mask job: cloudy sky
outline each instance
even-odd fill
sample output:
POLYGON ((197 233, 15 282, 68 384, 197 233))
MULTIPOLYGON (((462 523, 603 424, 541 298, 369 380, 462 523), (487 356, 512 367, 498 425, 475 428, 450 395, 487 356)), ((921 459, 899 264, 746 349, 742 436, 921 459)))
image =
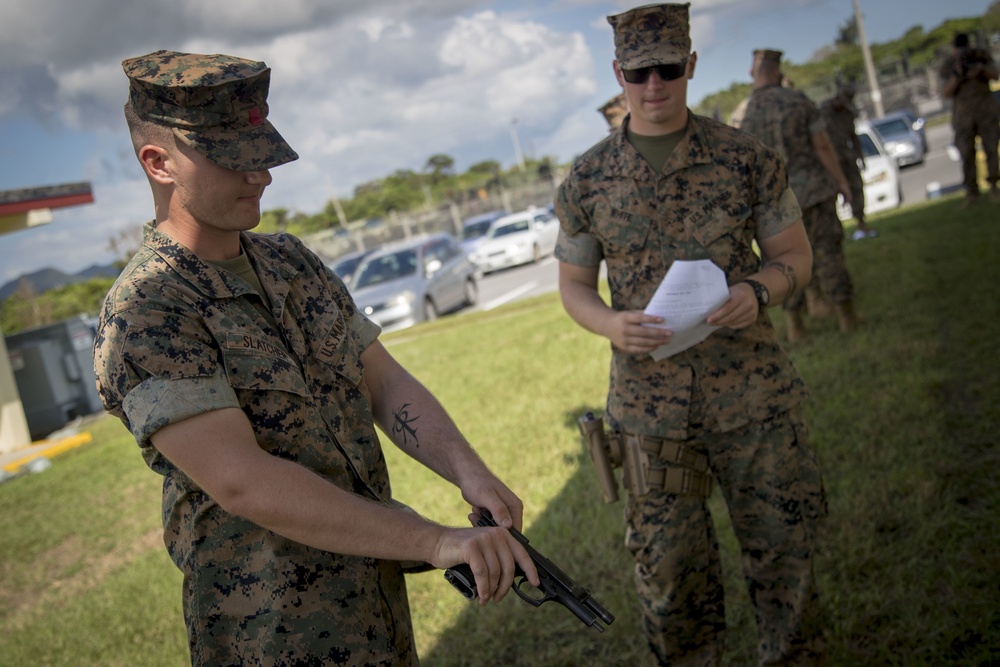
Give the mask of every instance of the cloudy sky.
MULTIPOLYGON (((48 266, 71 273, 113 260, 107 243, 117 232, 153 217, 149 189, 131 152, 121 110, 128 91, 120 60, 160 49, 236 55, 266 62, 272 69, 270 118, 301 158, 272 172, 275 180, 264 195, 263 209, 284 208, 311 214, 321 210, 332 194, 349 198, 355 186, 402 169, 420 170, 435 152, 454 156, 457 170, 490 158, 510 167, 515 161, 512 126, 526 155, 568 161, 606 134, 605 121, 595 110, 619 91, 612 74, 613 43, 605 17, 643 3, 590 0, 191 0, 0 0, 0 190, 89 180, 97 202, 54 211, 52 224, 0 237, 0 283, 48 266)), ((832 43, 839 29, 853 14, 852 0, 695 0, 692 5, 692 35, 700 66, 689 88, 690 105, 736 81, 746 81, 751 50, 758 47, 782 48, 791 62, 805 62, 821 46, 832 43)), ((898 38, 915 24, 931 29, 947 18, 982 15, 991 0, 861 0, 868 38, 875 43, 898 38)))

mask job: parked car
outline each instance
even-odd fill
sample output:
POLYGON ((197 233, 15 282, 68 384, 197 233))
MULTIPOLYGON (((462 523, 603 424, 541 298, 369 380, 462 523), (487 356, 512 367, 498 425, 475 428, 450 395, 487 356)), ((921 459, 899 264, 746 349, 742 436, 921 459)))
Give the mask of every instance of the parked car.
POLYGON ((912 109, 905 109, 900 111, 915 132, 919 134, 923 143, 923 149, 925 155, 931 150, 926 135, 926 119, 917 115, 912 109))
POLYGON ((889 155, 895 159, 899 167, 923 163, 926 152, 926 143, 919 130, 914 128, 912 116, 904 112, 892 112, 880 118, 870 121, 873 128, 878 132, 889 155))
POLYGON ((467 252, 471 252, 474 248, 486 235, 489 232, 491 224, 498 219, 510 213, 504 210, 495 210, 490 212, 474 216, 467 219, 463 222, 461 237, 460 241, 462 246, 467 252))
MULTIPOLYGON (((895 160, 890 156, 879 135, 868 121, 859 120, 855 124, 855 129, 861 143, 864 165, 861 172, 865 202, 864 211, 866 216, 878 212, 898 207, 902 201, 902 193, 898 166, 895 160)), ((837 211, 841 220, 848 220, 852 218, 851 208, 844 203, 842 198, 838 197, 837 211)))
POLYGON ((342 255, 336 259, 330 264, 330 268, 349 286, 354 274, 361 263, 366 257, 372 253, 374 249, 367 249, 342 255))
POLYGON ((367 257, 357 269, 350 291, 357 305, 366 316, 387 331, 401 329, 423 321, 433 320, 439 316, 476 303, 478 296, 478 270, 469 260, 456 239, 449 234, 434 234, 382 247, 367 257))
POLYGON ((489 230, 472 248, 468 257, 484 274, 504 268, 538 261, 554 252, 559 230, 558 220, 547 208, 532 208, 524 211, 504 216, 491 223, 489 230))

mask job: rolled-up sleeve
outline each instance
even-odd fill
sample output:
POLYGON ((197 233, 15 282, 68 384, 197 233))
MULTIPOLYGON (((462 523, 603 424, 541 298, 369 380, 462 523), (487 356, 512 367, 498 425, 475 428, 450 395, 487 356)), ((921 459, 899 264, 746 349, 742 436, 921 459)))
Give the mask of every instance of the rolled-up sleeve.
POLYGON ((778 154, 770 148, 763 147, 758 153, 756 166, 753 211, 757 224, 757 238, 764 239, 783 231, 802 218, 802 212, 798 200, 789 185, 785 164, 778 154))
POLYGON ((602 244, 590 233, 591 223, 579 204, 580 200, 577 184, 571 175, 559 188, 555 203, 555 211, 560 224, 560 230, 554 255, 559 261, 580 266, 597 266, 603 258, 602 244))

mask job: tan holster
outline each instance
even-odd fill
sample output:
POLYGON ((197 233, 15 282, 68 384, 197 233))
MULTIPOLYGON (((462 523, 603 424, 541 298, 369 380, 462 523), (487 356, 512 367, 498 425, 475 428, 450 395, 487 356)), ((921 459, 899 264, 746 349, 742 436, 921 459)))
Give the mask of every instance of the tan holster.
POLYGON ((660 490, 670 493, 709 498, 713 485, 706 454, 693 442, 672 440, 652 436, 622 432, 605 433, 602 420, 588 413, 579 419, 580 430, 588 441, 589 449, 602 489, 602 494, 606 503, 614 502, 618 499, 617 484, 612 468, 623 467, 623 484, 630 493, 637 496, 645 495, 651 490, 660 490))

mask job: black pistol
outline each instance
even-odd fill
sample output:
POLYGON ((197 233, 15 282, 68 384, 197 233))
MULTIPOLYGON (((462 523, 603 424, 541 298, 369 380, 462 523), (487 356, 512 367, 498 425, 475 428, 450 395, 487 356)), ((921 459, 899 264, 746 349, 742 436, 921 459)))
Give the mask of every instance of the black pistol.
MULTIPOLYGON (((539 597, 534 597, 522 590, 522 586, 532 587, 520 567, 517 568, 512 589, 523 600, 536 607, 548 601, 555 601, 569 609, 586 625, 601 632, 605 630, 601 623, 610 625, 615 619, 591 594, 531 546, 527 538, 516 529, 510 528, 510 532, 522 545, 528 553, 537 569, 540 581, 538 590, 543 594, 539 597)), ((478 594, 474 576, 468 564, 464 563, 445 570, 444 577, 467 598, 471 600, 476 598, 478 594)), ((488 511, 483 510, 477 525, 484 527, 498 526, 488 511)))

